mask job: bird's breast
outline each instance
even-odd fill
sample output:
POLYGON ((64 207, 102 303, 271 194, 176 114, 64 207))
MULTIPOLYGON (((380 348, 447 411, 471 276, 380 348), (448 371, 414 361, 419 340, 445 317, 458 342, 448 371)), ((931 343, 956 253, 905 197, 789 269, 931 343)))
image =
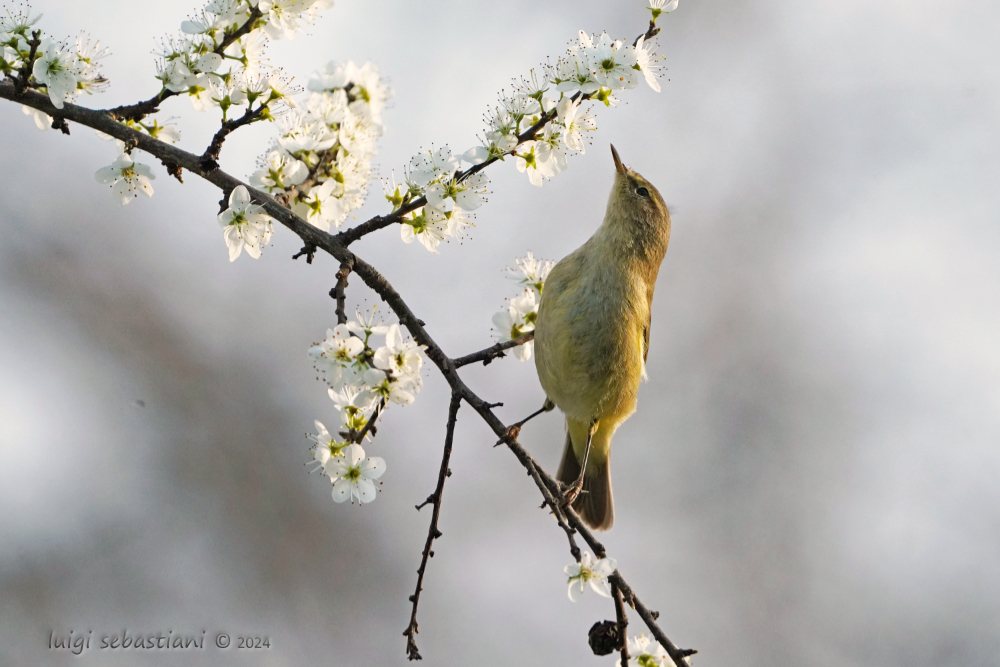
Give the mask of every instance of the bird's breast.
POLYGON ((634 411, 638 389, 643 370, 643 329, 648 318, 648 302, 644 286, 624 272, 594 271, 593 267, 579 266, 579 270, 557 272, 556 266, 546 283, 536 324, 535 340, 536 366, 541 384, 548 397, 571 418, 586 421, 614 416, 623 419, 634 411))

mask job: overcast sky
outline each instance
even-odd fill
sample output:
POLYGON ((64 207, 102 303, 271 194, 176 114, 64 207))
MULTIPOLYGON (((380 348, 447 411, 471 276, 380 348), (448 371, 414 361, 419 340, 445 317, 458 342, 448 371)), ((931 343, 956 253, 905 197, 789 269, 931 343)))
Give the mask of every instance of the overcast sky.
MULTIPOLYGON (((656 289, 648 372, 636 412, 614 439, 615 527, 604 539, 625 575, 677 645, 699 649, 696 666, 993 665, 1000 650, 1000 103, 1000 8, 983 2, 682 2, 657 39, 669 70, 658 95, 645 86, 622 94, 618 109, 599 108, 594 144, 555 180, 535 189, 510 161, 490 168, 492 194, 469 238, 431 255, 390 228, 356 244, 357 253, 383 270, 449 355, 458 356, 490 344, 490 318, 516 289, 501 272, 526 250, 557 260, 583 243, 600 223, 614 171, 607 144, 660 189, 672 212, 673 237, 656 289)), ((215 649, 177 654, 89 652, 79 659, 45 649, 50 633, 138 631, 269 636, 272 648, 238 658, 250 665, 402 664, 411 595, 430 513, 413 511, 435 485, 447 409, 447 385, 429 369, 416 404, 389 411, 369 452, 387 459, 382 494, 366 507, 333 505, 328 482, 305 467, 313 419, 333 421, 333 409, 304 352, 333 324, 334 260, 289 261, 300 244, 282 228, 260 260, 229 261, 215 216, 220 193, 192 176, 179 185, 153 159, 156 195, 120 209, 92 174, 114 158, 114 147, 75 125, 70 136, 38 131, 16 104, 0 104, 0 610, 0 664, 215 665, 225 656, 215 649)), ((421 604, 419 644, 427 664, 614 664, 591 654, 585 636, 592 622, 615 617, 611 603, 590 593, 573 605, 565 595, 566 543, 523 470, 468 408, 462 408, 437 543, 421 604)), ((381 176, 400 169, 422 146, 474 146, 485 113, 505 84, 563 50, 580 28, 634 39, 648 20, 642 1, 403 2, 340 0, 305 35, 271 45, 271 60, 301 81, 329 60, 375 61, 396 92, 376 160, 381 176)), ((86 30, 113 50, 103 66, 112 88, 84 103, 106 108, 155 94, 153 51, 197 6, 176 2, 49 1, 40 27, 58 37, 86 30)), ((509 358, 461 374, 510 423, 543 401, 533 366, 509 358)), ((202 151, 219 119, 177 98, 159 116, 176 119, 186 150, 202 151)), ((247 178, 274 129, 255 125, 226 142, 221 166, 247 178)), ((525 427, 520 441, 554 472, 562 446, 562 419, 554 412, 525 427)), ((378 301, 354 278, 348 292, 350 307, 378 301)), ((377 182, 359 220, 385 211, 377 182)))

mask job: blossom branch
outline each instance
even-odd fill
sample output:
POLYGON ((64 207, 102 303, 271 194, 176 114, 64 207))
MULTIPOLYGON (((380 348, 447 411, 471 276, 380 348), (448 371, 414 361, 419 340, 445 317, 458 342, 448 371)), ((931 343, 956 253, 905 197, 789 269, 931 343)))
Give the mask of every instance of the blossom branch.
POLYGON ((509 349, 522 345, 533 340, 534 336, 534 331, 532 330, 514 339, 498 343, 477 352, 451 360, 455 367, 459 368, 466 365, 482 361, 484 366, 492 362, 493 359, 505 356, 504 352, 509 349))
MULTIPOLYGON (((321 249, 343 263, 351 263, 354 271, 368 287, 378 294, 393 311, 418 344, 425 346, 426 357, 436 365, 452 391, 453 401, 464 401, 477 412, 498 437, 503 437, 509 428, 491 411, 496 404, 487 402, 472 391, 458 375, 456 362, 449 358, 436 343, 399 293, 380 272, 348 249, 347 244, 365 234, 359 234, 354 238, 343 234, 331 235, 311 225, 266 193, 247 187, 253 200, 263 207, 267 214, 280 222, 301 238, 307 248, 321 249)), ((68 103, 60 109, 55 108, 46 95, 30 90, 19 93, 12 81, 0 81, 0 98, 19 102, 58 119, 72 121, 100 131, 150 153, 164 162, 184 168, 214 184, 225 192, 230 192, 243 183, 215 166, 207 168, 197 156, 118 122, 116 111, 94 110, 68 103)), ((668 640, 656 624, 655 614, 644 607, 617 570, 610 578, 620 589, 625 599, 635 609, 654 635, 678 663, 689 653, 681 650, 668 640)), ((511 438, 504 442, 532 477, 547 502, 561 493, 557 482, 540 467, 515 439, 511 438)), ((606 553, 604 546, 596 540, 571 507, 561 509, 568 525, 601 557, 606 553)), ((439 512, 440 498, 434 506, 439 512)), ((380 220, 391 219, 398 212, 380 220)), ((368 425, 374 423, 374 414, 368 425)), ((571 551, 575 543, 571 538, 571 551)))
MULTIPOLYGON (((451 473, 449 465, 453 444, 457 413, 461 403, 461 398, 457 393, 453 393, 450 402, 444 449, 436 489, 424 504, 433 504, 433 512, 419 568, 417 569, 418 577, 415 592, 409 599, 412 603, 412 609, 409 623, 403 635, 407 637, 407 653, 409 660, 417 660, 421 659, 415 640, 415 636, 418 632, 417 615, 420 594, 423 589, 423 581, 428 559, 434 555, 432 548, 434 540, 442 535, 438 527, 443 491, 446 479, 451 473)), ((418 510, 423 506, 417 506, 418 510)))
MULTIPOLYGON (((363 223, 337 234, 338 240, 346 246, 373 232, 384 228, 401 221, 405 215, 424 206, 428 203, 425 195, 407 202, 387 216, 376 215, 363 223)), ((538 121, 517 136, 517 147, 536 138, 545 125, 555 119, 557 110, 553 109, 543 113, 538 121)), ((479 164, 474 165, 463 171, 457 172, 454 178, 456 182, 460 183, 503 158, 495 156, 479 164)), ((571 98, 573 101, 590 99, 589 95, 578 93, 571 98)), ((516 147, 508 155, 516 155, 516 147)))
MULTIPOLYGON (((164 86, 159 93, 147 100, 130 105, 124 105, 110 109, 104 110, 116 119, 124 121, 130 120, 138 122, 148 115, 157 112, 160 104, 167 99, 181 93, 172 91, 164 86)), ((213 52, 221 56, 228 47, 254 29, 256 22, 264 15, 258 6, 251 6, 247 21, 234 31, 226 34, 224 38, 216 47, 213 52)))

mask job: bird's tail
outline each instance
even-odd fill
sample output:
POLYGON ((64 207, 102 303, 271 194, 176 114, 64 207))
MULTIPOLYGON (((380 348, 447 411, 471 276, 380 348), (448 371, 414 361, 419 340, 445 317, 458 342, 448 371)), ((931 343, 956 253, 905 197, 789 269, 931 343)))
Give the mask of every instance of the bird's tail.
MULTIPOLYGON (((589 458, 582 492, 572 506, 586 524, 592 528, 605 531, 613 526, 614 514, 610 470, 610 451, 596 453, 593 442, 589 458)), ((574 449, 570 429, 568 429, 565 448, 557 475, 559 482, 565 485, 572 485, 580 476, 580 462, 574 449)))

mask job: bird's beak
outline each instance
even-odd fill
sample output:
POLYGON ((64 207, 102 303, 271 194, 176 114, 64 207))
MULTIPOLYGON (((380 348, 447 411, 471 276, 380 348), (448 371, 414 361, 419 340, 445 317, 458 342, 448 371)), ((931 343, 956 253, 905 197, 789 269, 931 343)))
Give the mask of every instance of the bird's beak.
POLYGON ((626 175, 626 168, 622 163, 614 146, 611 144, 611 150, 617 172, 622 175, 626 175))

